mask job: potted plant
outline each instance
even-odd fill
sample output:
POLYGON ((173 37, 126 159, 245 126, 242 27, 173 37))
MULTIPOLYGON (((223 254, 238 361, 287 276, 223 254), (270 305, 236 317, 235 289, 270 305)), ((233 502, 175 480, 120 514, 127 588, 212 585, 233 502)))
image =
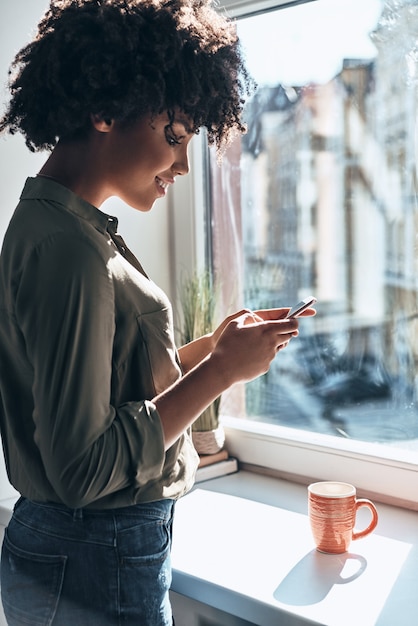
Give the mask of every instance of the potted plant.
MULTIPOLYGON (((180 332, 181 342, 184 344, 213 331, 215 327, 216 307, 217 298, 211 274, 206 271, 199 274, 197 273, 183 279, 180 289, 180 302, 182 313, 182 324, 180 332)), ((225 441, 224 431, 219 421, 220 396, 202 413, 192 426, 192 435, 195 448, 199 454, 215 454, 223 448, 225 441)))

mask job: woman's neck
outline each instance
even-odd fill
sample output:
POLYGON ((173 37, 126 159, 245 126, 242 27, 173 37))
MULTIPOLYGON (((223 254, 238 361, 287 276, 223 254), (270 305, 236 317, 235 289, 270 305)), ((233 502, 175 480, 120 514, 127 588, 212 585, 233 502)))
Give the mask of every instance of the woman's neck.
POLYGON ((45 163, 39 171, 37 175, 56 181, 69 189, 82 198, 95 206, 100 207, 110 194, 106 194, 105 180, 100 167, 100 158, 94 148, 89 141, 59 141, 45 163))

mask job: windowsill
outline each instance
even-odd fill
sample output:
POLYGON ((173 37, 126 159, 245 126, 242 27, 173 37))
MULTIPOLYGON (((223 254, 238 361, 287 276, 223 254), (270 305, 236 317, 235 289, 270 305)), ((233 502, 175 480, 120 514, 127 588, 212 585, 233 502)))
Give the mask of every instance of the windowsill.
MULTIPOLYGON (((418 577, 418 512, 377 503, 380 523, 372 535, 352 543, 350 552, 345 555, 324 555, 314 551, 307 515, 307 495, 305 486, 245 471, 198 484, 192 492, 179 500, 176 506, 172 560, 173 566, 172 591, 260 626, 282 623, 291 626, 306 624, 349 626, 360 624, 364 626, 410 626, 418 613, 418 597, 415 590, 418 577)), ((0 525, 7 525, 16 497, 0 501, 0 525)), ((366 518, 360 517, 359 527, 366 525, 366 518)))
MULTIPOLYGON (((173 591, 261 626, 282 623, 294 626, 301 623, 346 626, 357 623, 363 626, 410 626, 418 612, 416 585, 418 578, 418 513, 378 503, 379 523, 375 532, 370 536, 352 543, 348 555, 323 555, 314 550, 307 515, 307 487, 278 479, 242 471, 236 474, 202 483, 177 503, 174 533, 173 558, 173 591)), ((359 527, 366 525, 366 517, 359 517, 359 527)))
POLYGON ((393 447, 350 439, 349 440, 271 424, 222 415, 222 424, 225 430, 228 452, 249 466, 264 468, 280 478, 305 484, 329 477, 331 467, 333 480, 349 481, 355 484, 362 497, 370 497, 380 502, 413 510, 418 510, 417 494, 418 486, 417 455, 414 451, 401 450, 393 447))

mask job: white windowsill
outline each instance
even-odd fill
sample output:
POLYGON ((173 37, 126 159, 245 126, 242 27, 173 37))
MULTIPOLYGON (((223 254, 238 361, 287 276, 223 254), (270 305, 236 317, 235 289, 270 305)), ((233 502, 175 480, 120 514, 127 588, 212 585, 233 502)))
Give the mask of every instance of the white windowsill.
MULTIPOLYGON (((418 512, 378 503, 379 523, 375 532, 370 536, 352 543, 348 555, 323 555, 314 550, 307 515, 307 495, 306 486, 241 470, 236 474, 198 484, 192 492, 180 499, 176 506, 172 559, 173 569, 172 590, 177 593, 260 626, 313 624, 325 626, 394 626, 412 626, 418 612, 418 597, 415 590, 418 577, 418 512)), ((0 525, 7 525, 16 497, 0 501, 0 525)), ((367 512, 359 520, 359 527, 367 524, 367 512)))
POLYGON ((363 496, 367 494, 380 501, 418 511, 418 471, 416 450, 402 450, 385 445, 340 438, 270 424, 232 417, 222 416, 229 452, 246 464, 271 470, 280 477, 305 484, 310 476, 311 481, 331 479, 354 483, 363 496))
MULTIPOLYGON (((411 626, 418 613, 418 597, 415 590, 418 577, 418 513, 378 503, 379 523, 375 532, 370 536, 352 543, 348 555, 323 555, 314 550, 307 515, 306 486, 243 471, 236 474, 202 483, 178 502, 175 520, 173 552, 173 591, 261 626, 312 624, 339 626, 358 624, 362 626, 411 626)), ((359 519, 359 527, 367 524, 367 513, 359 519)))

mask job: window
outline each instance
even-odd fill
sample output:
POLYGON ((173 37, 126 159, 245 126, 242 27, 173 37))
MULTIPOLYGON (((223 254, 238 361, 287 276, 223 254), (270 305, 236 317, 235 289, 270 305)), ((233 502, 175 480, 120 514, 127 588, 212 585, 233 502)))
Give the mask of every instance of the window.
POLYGON ((224 396, 223 405, 230 442, 242 460, 292 474, 315 478, 340 477, 370 491, 411 502, 416 501, 418 445, 418 310, 416 164, 415 118, 418 112, 416 30, 418 6, 409 0, 317 0, 276 9, 258 2, 232 5, 250 69, 259 87, 246 108, 249 133, 231 147, 220 169, 210 154, 211 228, 212 257, 225 311, 242 304, 253 308, 290 305, 312 292, 318 299, 318 317, 300 322, 300 337, 279 355, 267 375, 224 396))

